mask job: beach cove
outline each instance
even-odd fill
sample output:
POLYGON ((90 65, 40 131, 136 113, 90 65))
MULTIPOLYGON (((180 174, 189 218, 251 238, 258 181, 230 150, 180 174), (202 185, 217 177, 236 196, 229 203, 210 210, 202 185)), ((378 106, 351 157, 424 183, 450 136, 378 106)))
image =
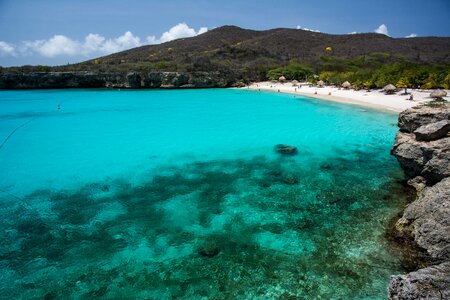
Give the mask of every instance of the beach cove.
POLYGON ((389 152, 396 132, 396 115, 359 107, 306 99, 282 93, 262 93, 240 89, 119 91, 118 90, 85 90, 1 91, 1 133, 2 140, 10 136, 0 150, 2 215, 2 294, 8 297, 126 297, 167 299, 172 298, 231 297, 236 299, 289 297, 360 298, 385 299, 389 275, 404 272, 402 252, 387 240, 386 233, 390 221, 404 206, 406 198, 401 182, 404 178, 403 172, 389 152), (277 144, 297 146, 297 155, 284 155, 274 151, 277 144))
MULTIPOLYGON (((291 82, 280 82, 266 81, 264 82, 258 82, 250 84, 245 88, 257 90, 286 93, 296 95, 300 95, 318 99, 361 106, 380 110, 391 113, 398 113, 407 109, 413 107, 426 103, 432 100, 430 96, 431 90, 408 89, 408 95, 402 94, 405 89, 399 89, 398 93, 390 94, 386 94, 381 90, 362 90, 346 89, 335 86, 327 86, 321 87, 310 84, 295 84, 291 82), (408 100, 412 94, 413 100, 408 100)), ((447 96, 443 99, 449 99, 447 96)), ((449 96, 450 92, 446 91, 449 96)))

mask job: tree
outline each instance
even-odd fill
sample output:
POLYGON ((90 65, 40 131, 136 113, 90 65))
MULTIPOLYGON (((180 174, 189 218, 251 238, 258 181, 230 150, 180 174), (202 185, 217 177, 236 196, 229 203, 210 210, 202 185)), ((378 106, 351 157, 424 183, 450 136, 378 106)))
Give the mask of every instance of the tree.
POLYGON ((404 88, 405 90, 405 94, 404 92, 405 96, 407 93, 407 89, 410 85, 409 78, 405 76, 402 76, 398 81, 396 84, 396 87, 399 88, 404 88))

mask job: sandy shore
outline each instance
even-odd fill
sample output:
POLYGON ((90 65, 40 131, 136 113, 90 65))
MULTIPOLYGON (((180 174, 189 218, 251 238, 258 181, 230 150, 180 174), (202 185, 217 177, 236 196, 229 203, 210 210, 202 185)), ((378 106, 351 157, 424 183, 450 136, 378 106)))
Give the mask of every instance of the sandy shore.
MULTIPOLYGON (((262 82, 251 84, 248 89, 286 93, 301 95, 319 99, 344 103, 357 105, 393 112, 400 112, 406 109, 432 100, 429 96, 431 91, 408 89, 408 92, 413 94, 413 101, 408 100, 409 95, 401 95, 404 90, 392 95, 386 95, 380 90, 373 90, 369 92, 364 90, 357 91, 353 90, 347 90, 329 86, 321 87, 311 87, 307 85, 295 86, 289 82, 284 83, 262 82)), ((449 100, 448 95, 445 99, 449 100)))

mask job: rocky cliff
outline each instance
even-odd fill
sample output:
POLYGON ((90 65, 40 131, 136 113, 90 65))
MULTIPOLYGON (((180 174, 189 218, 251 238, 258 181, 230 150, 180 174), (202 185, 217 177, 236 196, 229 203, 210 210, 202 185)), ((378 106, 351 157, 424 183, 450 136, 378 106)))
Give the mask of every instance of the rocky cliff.
POLYGON ((37 89, 60 88, 100 88, 104 87, 125 88, 207 88, 232 86, 235 82, 231 77, 219 72, 195 72, 189 73, 167 72, 159 72, 139 73, 135 72, 127 73, 109 73, 87 72, 37 72, 33 73, 0 73, 0 89, 37 89))
POLYGON ((402 217, 395 224, 395 229, 399 236, 408 237, 413 241, 429 255, 429 267, 404 275, 392 276, 389 287, 389 299, 450 299, 450 134, 450 104, 444 104, 434 107, 423 106, 406 110, 399 115, 399 124, 400 129, 396 136, 396 140, 391 152, 398 160, 405 173, 411 179, 407 182, 417 190, 417 199, 406 207, 402 217))

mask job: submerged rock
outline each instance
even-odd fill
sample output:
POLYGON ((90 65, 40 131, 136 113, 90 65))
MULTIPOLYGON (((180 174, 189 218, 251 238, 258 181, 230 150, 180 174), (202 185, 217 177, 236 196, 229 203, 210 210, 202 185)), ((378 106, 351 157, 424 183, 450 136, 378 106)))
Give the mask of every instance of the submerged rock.
POLYGON ((298 152, 296 147, 282 144, 277 144, 275 147, 275 151, 283 155, 296 155, 298 152))
POLYGON ((287 174, 282 177, 282 181, 283 183, 291 185, 296 184, 299 182, 297 177, 295 175, 291 174, 287 174))
POLYGON ((426 268, 404 275, 391 276, 391 278, 388 289, 388 296, 390 300, 398 300, 435 299, 450 299, 450 261, 439 265, 426 268))
POLYGON ((217 256, 220 252, 220 250, 216 244, 212 243, 206 243, 199 249, 198 253, 202 256, 211 258, 217 256))
POLYGON ((420 127, 414 131, 415 136, 418 141, 429 141, 436 140, 442 138, 446 136, 450 130, 450 120, 444 120, 437 122, 425 125, 424 125, 420 127))

